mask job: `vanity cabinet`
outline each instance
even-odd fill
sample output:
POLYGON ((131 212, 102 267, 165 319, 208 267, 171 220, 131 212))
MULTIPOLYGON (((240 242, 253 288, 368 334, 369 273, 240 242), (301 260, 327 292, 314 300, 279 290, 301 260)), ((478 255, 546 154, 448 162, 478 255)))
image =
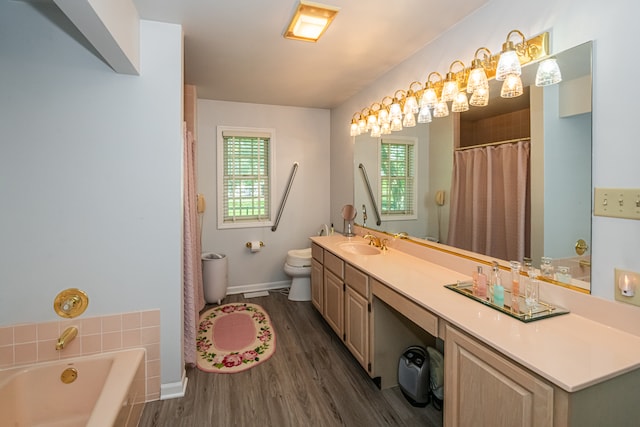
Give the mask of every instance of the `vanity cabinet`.
POLYGON ((345 287, 344 306, 345 310, 344 329, 344 338, 346 346, 364 369, 369 369, 369 298, 369 276, 348 264, 345 267, 345 287))
POLYGON ((344 284, 342 279, 325 267, 324 274, 324 318, 338 336, 342 338, 344 331, 344 284))
POLYGON ((311 298, 313 306, 321 313, 323 313, 323 300, 324 288, 323 281, 324 281, 323 274, 323 254, 324 250, 318 244, 312 243, 312 255, 311 286, 311 298))
POLYGON ((319 245, 313 244, 311 249, 313 254, 311 283, 312 291, 312 303, 332 329, 340 338, 363 368, 367 369, 369 364, 369 276, 347 263, 329 251, 323 251, 319 245))
POLYGON ((553 426, 554 410, 554 387, 478 341, 447 324, 445 346, 445 395, 444 416, 445 426, 468 427, 482 425, 499 427, 522 426, 553 426))

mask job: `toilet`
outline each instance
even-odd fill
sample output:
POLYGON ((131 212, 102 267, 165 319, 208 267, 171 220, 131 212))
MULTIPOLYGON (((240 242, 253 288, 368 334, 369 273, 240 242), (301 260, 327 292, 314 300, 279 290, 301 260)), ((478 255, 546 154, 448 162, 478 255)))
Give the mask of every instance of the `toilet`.
POLYGON ((290 287, 288 299, 292 301, 311 301, 311 286, 310 282, 311 270, 311 247, 304 249, 294 249, 288 251, 286 261, 284 268, 285 273, 293 279, 290 287))

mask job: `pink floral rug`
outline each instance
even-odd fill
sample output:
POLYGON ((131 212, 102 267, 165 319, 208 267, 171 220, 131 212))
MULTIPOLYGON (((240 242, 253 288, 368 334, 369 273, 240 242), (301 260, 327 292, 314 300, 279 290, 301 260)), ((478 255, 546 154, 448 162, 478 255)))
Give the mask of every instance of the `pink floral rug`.
POLYGON ((261 306, 248 303, 239 303, 235 304, 227 304, 212 308, 201 314, 196 344, 197 348, 197 367, 203 371, 219 373, 233 373, 243 371, 259 364, 269 359, 275 351, 276 338, 269 317, 261 306))

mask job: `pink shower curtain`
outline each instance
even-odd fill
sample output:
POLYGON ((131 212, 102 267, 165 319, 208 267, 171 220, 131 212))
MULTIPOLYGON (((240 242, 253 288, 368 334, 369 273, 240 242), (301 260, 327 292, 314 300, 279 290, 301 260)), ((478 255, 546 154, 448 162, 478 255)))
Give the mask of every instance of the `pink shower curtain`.
POLYGON ((192 134, 185 129, 184 134, 184 222, 183 275, 184 326, 183 343, 184 359, 186 364, 196 365, 196 339, 199 320, 199 313, 205 304, 203 293, 201 257, 201 249, 199 226, 196 207, 195 160, 196 144, 192 134))
POLYGON ((508 143, 456 151, 454 157, 449 232, 447 243, 452 246, 484 254, 504 260, 520 260, 529 255, 530 241, 530 178, 529 165, 530 141, 520 141, 515 143, 508 143))

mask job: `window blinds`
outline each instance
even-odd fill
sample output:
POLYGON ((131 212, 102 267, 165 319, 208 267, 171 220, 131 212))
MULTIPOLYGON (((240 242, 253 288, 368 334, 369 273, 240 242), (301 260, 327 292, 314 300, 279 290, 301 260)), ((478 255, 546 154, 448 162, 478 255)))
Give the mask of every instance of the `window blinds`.
POLYGON ((381 142, 380 165, 380 169, 381 211, 382 215, 413 215, 415 212, 415 172, 414 147, 413 143, 403 143, 395 142, 391 143, 383 141, 381 142))
POLYGON ((223 208, 224 222, 253 221, 268 221, 270 213, 270 193, 269 182, 270 166, 269 161, 270 135, 257 132, 245 132, 223 131, 223 195, 223 208))

